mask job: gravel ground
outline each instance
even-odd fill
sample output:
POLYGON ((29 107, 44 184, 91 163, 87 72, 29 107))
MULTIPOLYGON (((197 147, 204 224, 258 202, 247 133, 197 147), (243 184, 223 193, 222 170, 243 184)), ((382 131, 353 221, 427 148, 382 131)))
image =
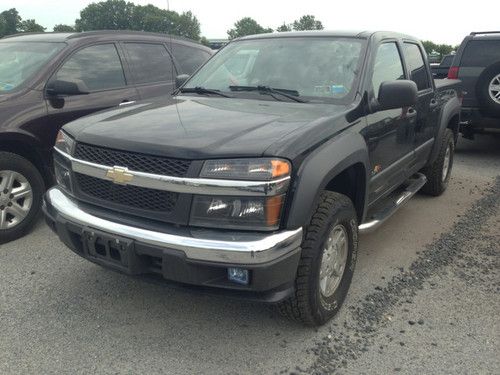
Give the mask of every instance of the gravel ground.
POLYGON ((461 140, 457 151, 452 180, 448 191, 439 198, 416 196, 376 233, 362 236, 357 267, 349 295, 343 308, 332 322, 318 329, 304 328, 282 318, 267 306, 174 290, 165 286, 151 284, 102 269, 79 258, 64 247, 41 222, 30 236, 0 247, 0 374, 36 373, 285 373, 468 373, 495 374, 500 367, 499 235, 500 231, 500 139, 484 136, 473 142, 461 140))

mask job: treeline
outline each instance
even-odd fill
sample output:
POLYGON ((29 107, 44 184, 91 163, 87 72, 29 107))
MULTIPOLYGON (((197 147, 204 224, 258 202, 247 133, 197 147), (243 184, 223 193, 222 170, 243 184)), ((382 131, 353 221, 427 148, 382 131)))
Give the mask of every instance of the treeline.
MULTIPOLYGON (((139 5, 123 0, 106 0, 89 5, 80 11, 80 18, 76 19, 73 25, 57 24, 52 31, 65 32, 101 30, 132 30, 165 33, 185 37, 208 44, 208 40, 201 36, 199 20, 190 11, 181 13, 173 11, 162 9, 152 5, 139 5)), ((323 24, 312 15, 305 15, 290 23, 284 23, 274 29, 262 26, 255 20, 249 17, 245 17, 237 21, 231 29, 227 31, 228 38, 231 39, 247 35, 274 32, 313 30, 323 30, 323 24)), ((15 8, 14 8, 0 13, 0 37, 17 33, 32 32, 45 32, 45 28, 32 19, 23 20, 15 8)), ((457 48, 444 44, 436 44, 430 41, 423 41, 424 46, 428 54, 437 53, 443 56, 457 48)))

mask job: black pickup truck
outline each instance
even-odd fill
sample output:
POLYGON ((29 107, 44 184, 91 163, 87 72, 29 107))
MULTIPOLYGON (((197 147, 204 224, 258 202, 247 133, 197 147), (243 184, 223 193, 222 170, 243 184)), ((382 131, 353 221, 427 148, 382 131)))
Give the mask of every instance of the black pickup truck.
POLYGON ((99 265, 133 275, 149 275, 200 288, 278 304, 284 314, 311 326, 325 323, 340 308, 352 278, 357 255, 358 233, 373 230, 419 190, 434 196, 442 194, 449 182, 459 124, 461 94, 458 81, 448 80, 435 84, 421 43, 413 37, 387 32, 296 32, 243 37, 228 44, 190 78, 178 77, 180 86, 175 97, 139 103, 83 118, 66 125, 58 136, 54 161, 58 185, 46 192, 44 208, 47 223, 73 252, 99 265))

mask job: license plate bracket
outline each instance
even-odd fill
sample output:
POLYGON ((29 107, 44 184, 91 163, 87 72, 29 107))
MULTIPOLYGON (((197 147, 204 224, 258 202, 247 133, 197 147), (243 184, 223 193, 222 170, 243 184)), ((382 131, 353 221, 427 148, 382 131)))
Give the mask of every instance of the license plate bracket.
POLYGON ((131 261, 135 253, 134 240, 100 231, 92 228, 85 228, 82 233, 82 237, 84 249, 90 259, 100 263, 117 267, 123 270, 130 271, 132 265, 131 261))

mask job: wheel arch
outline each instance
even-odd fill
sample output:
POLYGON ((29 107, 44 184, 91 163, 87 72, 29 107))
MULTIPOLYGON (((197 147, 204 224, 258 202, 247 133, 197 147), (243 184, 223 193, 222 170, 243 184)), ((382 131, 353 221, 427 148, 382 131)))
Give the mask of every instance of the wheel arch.
POLYGON ((12 132, 14 133, 0 133, 0 152, 9 152, 23 157, 29 161, 38 169, 44 180, 45 186, 51 186, 53 179, 49 172, 51 164, 43 161, 49 156, 44 155, 43 149, 37 139, 30 135, 22 133, 12 132))
POLYGON ((367 186, 369 165, 368 152, 364 138, 358 133, 350 133, 335 138, 315 151, 304 160, 299 169, 292 185, 292 202, 288 213, 287 228, 294 228, 306 225, 310 221, 313 210, 323 190, 337 192, 348 196, 353 202, 358 218, 358 222, 362 222, 366 213, 366 205, 368 193, 367 186))

